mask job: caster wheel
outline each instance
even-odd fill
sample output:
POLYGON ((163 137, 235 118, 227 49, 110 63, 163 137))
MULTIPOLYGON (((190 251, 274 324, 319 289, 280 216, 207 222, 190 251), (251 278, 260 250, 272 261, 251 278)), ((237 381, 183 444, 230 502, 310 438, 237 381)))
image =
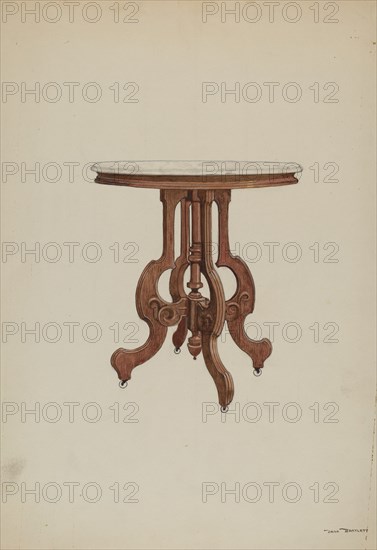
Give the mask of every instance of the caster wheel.
POLYGON ((223 413, 227 413, 229 409, 229 407, 227 406, 225 407, 221 407, 221 412, 223 413))
POLYGON ((180 354, 181 352, 181 348, 175 348, 174 351, 175 354, 180 354))
POLYGON ((262 369, 260 368, 256 368, 255 370, 254 368, 253 374, 258 377, 262 375, 262 369))
POLYGON ((124 389, 128 386, 128 382, 126 380, 123 380, 119 381, 119 387, 122 389, 124 389))

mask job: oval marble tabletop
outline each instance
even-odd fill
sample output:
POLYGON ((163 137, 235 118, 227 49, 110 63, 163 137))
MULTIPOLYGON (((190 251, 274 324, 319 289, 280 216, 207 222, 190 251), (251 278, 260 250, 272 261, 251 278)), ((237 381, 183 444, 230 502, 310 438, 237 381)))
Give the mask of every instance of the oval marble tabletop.
POLYGON ((204 190, 213 189, 236 189, 278 186, 298 183, 297 175, 302 172, 302 168, 299 164, 292 162, 258 161, 214 161, 210 160, 204 161, 162 161, 109 161, 96 163, 90 168, 98 174, 94 182, 104 184, 126 186, 142 188, 169 189, 200 189, 204 190))

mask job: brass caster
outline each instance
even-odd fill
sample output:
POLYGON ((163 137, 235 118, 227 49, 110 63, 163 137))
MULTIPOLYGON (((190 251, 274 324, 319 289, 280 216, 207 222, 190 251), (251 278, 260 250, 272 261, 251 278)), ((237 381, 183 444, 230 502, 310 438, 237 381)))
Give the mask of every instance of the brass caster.
POLYGON ((224 407, 222 405, 221 410, 222 413, 227 413, 229 409, 229 408, 228 406, 224 407))
POLYGON ((125 389, 128 385, 128 381, 124 380, 120 380, 122 381, 119 381, 119 386, 121 389, 125 389))
POLYGON ((175 354, 180 354, 181 352, 181 348, 175 348, 174 351, 175 354))
POLYGON ((262 369, 260 368, 256 368, 255 370, 254 368, 253 374, 258 377, 262 375, 262 369))

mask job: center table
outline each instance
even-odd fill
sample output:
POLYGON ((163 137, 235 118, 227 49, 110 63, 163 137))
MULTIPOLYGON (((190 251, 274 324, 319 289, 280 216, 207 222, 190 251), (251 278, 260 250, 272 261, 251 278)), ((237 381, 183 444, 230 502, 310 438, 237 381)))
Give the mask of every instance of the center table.
POLYGON ((217 340, 221 334, 225 321, 235 343, 251 358, 255 375, 261 374, 264 362, 271 355, 272 345, 268 339, 254 340, 248 337, 244 328, 245 317, 254 310, 255 290, 253 278, 244 260, 230 252, 228 230, 228 211, 232 189, 240 189, 279 186, 297 183, 302 167, 297 163, 229 161, 123 161, 95 163, 92 168, 97 174, 95 183, 153 189, 159 189, 163 208, 163 250, 160 258, 149 263, 141 274, 136 291, 136 306, 139 317, 149 325, 149 337, 143 345, 133 350, 117 349, 111 357, 111 365, 117 372, 121 387, 125 387, 133 369, 153 357, 163 344, 170 326, 178 325, 172 337, 175 353, 179 352, 190 330, 187 347, 194 360, 202 352, 206 366, 216 385, 221 410, 225 413, 234 396, 233 378, 223 364, 218 353, 217 340), (212 259, 212 206, 215 201, 218 208, 218 257, 215 266, 229 268, 235 275, 237 286, 232 297, 226 301, 222 284, 212 259), (181 232, 180 255, 174 259, 174 230, 175 210, 180 203, 181 232), (163 272, 171 269, 169 288, 172 300, 168 302, 159 295, 158 282, 163 272), (209 298, 201 296, 202 276, 206 279, 209 289, 209 298), (184 287, 184 273, 190 268, 189 293, 184 287))

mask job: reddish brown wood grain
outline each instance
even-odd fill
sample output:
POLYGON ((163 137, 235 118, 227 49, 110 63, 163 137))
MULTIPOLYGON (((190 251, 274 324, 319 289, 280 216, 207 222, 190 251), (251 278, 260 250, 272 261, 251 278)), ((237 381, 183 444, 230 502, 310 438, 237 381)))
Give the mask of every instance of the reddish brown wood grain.
POLYGON ((173 344, 177 351, 181 348, 190 330, 187 346, 194 359, 202 352, 206 366, 216 385, 220 405, 225 409, 233 400, 234 388, 232 377, 221 361, 218 351, 217 342, 226 321, 233 340, 251 359, 256 372, 260 372, 273 349, 268 339, 258 341, 248 338, 244 328, 245 317, 253 312, 255 299, 255 288, 253 278, 246 263, 239 257, 230 253, 228 229, 231 189, 272 186, 293 184, 298 181, 293 173, 269 175, 227 177, 207 176, 204 182, 201 176, 150 176, 100 173, 95 180, 99 183, 135 187, 158 188, 163 206, 163 250, 160 258, 149 263, 142 273, 136 291, 136 305, 139 317, 148 324, 150 331, 147 341, 135 350, 120 348, 113 353, 111 363, 122 381, 130 380, 132 369, 152 358, 162 346, 169 326, 177 326, 173 336, 173 344), (214 203, 218 205, 219 243, 219 253, 216 266, 229 268, 234 274, 237 284, 236 291, 229 300, 225 300, 223 285, 212 261, 212 208, 214 203), (176 208, 180 204, 181 226, 180 255, 174 259, 174 223, 176 208), (171 270, 169 285, 172 302, 162 299, 158 292, 158 282, 163 272, 171 270), (202 276, 206 279, 209 289, 209 298, 203 297, 200 291, 203 285, 202 276), (191 273, 186 289, 184 283, 186 269, 191 273))
POLYGON ((231 189, 239 189, 265 187, 270 187, 294 184, 298 181, 294 173, 260 174, 254 175, 243 174, 235 175, 206 175, 202 176, 184 175, 175 176, 134 174, 98 173, 95 183, 143 188, 163 189, 202 190, 231 189))

